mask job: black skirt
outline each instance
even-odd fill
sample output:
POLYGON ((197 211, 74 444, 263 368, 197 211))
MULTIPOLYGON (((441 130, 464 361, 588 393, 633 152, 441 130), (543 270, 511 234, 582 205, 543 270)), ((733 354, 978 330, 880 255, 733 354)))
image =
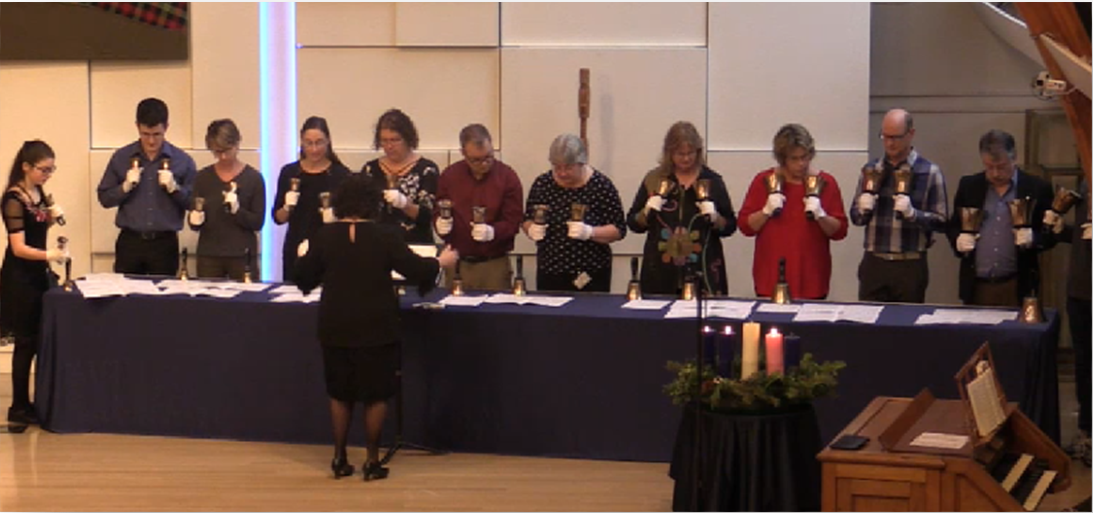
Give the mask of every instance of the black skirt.
POLYGON ((346 402, 361 402, 368 404, 387 400, 395 394, 397 388, 396 373, 398 366, 398 344, 387 344, 382 346, 350 348, 323 346, 324 371, 328 397, 346 402))

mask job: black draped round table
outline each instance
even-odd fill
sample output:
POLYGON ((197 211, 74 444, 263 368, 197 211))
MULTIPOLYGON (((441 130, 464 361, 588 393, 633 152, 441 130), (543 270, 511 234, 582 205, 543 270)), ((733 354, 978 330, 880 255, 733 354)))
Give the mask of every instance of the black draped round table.
POLYGON ((669 474, 675 480, 673 511, 755 511, 819 511, 820 505, 821 468, 815 456, 822 448, 819 427, 812 405, 788 407, 774 410, 739 412, 703 411, 701 418, 701 442, 699 465, 701 481, 697 505, 694 501, 694 404, 685 407, 676 438, 669 474))

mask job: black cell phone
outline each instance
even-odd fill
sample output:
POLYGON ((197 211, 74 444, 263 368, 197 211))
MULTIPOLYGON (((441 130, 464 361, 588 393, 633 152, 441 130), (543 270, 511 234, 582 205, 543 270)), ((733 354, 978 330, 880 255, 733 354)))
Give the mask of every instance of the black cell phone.
POLYGON ((831 449, 846 450, 858 450, 865 446, 869 440, 869 438, 855 435, 844 435, 830 445, 831 449))

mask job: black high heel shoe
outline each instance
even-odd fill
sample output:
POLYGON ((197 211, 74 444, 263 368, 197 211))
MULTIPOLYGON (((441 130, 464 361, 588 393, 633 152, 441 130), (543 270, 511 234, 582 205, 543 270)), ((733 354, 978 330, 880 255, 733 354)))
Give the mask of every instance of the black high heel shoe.
POLYGON ((344 477, 352 476, 355 471, 355 467, 349 463, 345 457, 334 458, 331 463, 331 469, 336 480, 344 477))
POLYGON ((363 477, 364 481, 378 480, 387 478, 389 474, 389 469, 383 466, 377 461, 373 461, 371 462, 366 462, 363 469, 363 477))

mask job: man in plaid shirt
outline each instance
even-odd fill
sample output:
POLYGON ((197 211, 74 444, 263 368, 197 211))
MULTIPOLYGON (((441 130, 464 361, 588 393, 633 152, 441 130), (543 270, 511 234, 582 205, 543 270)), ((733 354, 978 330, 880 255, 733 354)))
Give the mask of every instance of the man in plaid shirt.
POLYGON ((884 169, 877 194, 862 191, 862 181, 860 176, 855 192, 856 202, 851 206, 850 215, 852 224, 865 227, 864 255, 859 267, 859 301, 924 303, 929 278, 926 251, 933 243, 933 231, 944 233, 948 216, 947 195, 943 176, 938 166, 919 155, 912 145, 915 132, 911 114, 901 109, 893 109, 884 116, 880 137, 884 144, 885 158, 881 161, 870 161, 867 166, 880 166, 884 169), (893 172, 904 164, 909 165, 912 171, 910 194, 896 194, 893 172))

